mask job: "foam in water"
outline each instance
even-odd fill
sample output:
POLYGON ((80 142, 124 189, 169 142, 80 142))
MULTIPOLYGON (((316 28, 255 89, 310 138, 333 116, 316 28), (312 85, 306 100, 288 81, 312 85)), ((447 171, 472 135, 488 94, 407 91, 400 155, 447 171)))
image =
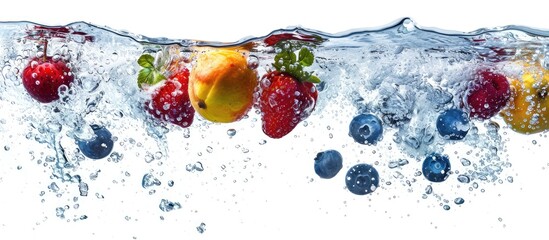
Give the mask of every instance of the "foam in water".
MULTIPOLYGON (((521 141, 534 142, 533 156, 540 156, 547 135, 546 68, 546 55, 549 33, 529 28, 512 26, 465 33, 440 32, 419 28, 408 18, 382 29, 347 32, 334 35, 301 28, 275 30, 269 36, 245 39, 230 44, 182 39, 154 39, 79 22, 59 27, 49 27, 27 22, 0 22, 0 52, 2 75, 0 86, 0 130, 5 141, 1 157, 4 175, 18 170, 25 176, 30 196, 39 196, 39 209, 28 222, 43 226, 58 218, 73 221, 93 221, 109 210, 112 216, 130 221, 181 221, 183 235, 226 233, 218 221, 219 215, 233 215, 229 228, 262 227, 252 221, 251 212, 258 211, 265 216, 278 216, 273 212, 292 204, 305 209, 300 214, 319 217, 318 212, 351 218, 357 212, 381 215, 380 203, 388 199, 403 199, 399 203, 416 208, 466 212, 467 204, 482 200, 484 191, 506 191, 516 175, 509 146, 521 141), (263 134, 261 104, 254 101, 252 109, 239 120, 231 123, 214 123, 195 113, 192 124, 186 128, 153 117, 144 107, 151 94, 138 88, 138 78, 143 65, 137 62, 142 54, 150 54, 156 64, 169 62, 173 58, 187 59, 182 64, 192 72, 198 57, 213 48, 235 49, 246 57, 248 67, 256 71, 260 85, 271 85, 262 78, 279 59, 274 56, 288 50, 289 46, 303 47, 315 55, 310 64, 306 51, 296 57, 321 81, 313 86, 319 92, 313 108, 309 107, 291 132, 278 140, 263 134), (445 138, 438 133, 436 120, 443 111, 455 108, 469 112, 465 98, 480 69, 489 69, 511 81, 526 82, 524 74, 530 72, 534 82, 525 92, 540 90, 525 100, 528 110, 520 116, 510 108, 486 119, 472 118, 468 127, 459 125, 459 131, 467 130, 462 141, 445 138), (39 103, 26 92, 21 77, 26 66, 36 58, 44 58, 44 53, 72 68, 73 82, 58 89, 59 99, 49 103, 39 103), (380 139, 365 145, 356 141, 349 126, 354 117, 361 114, 376 116, 382 124, 380 139), (316 176, 313 166, 316 153, 336 148, 343 157, 343 171, 330 180, 316 176), (421 166, 426 156, 434 153, 448 156, 452 169, 440 183, 431 183, 423 175, 421 166), (104 142, 90 149, 108 149, 108 154, 96 160, 86 155, 82 144, 97 140, 98 125, 109 130, 114 147, 104 142), (356 165, 375 169, 380 179, 373 177, 372 170, 345 173, 356 165), (139 199, 139 206, 126 205, 139 199), (365 188, 351 191, 348 186, 365 188), (356 190, 365 196, 354 196, 356 190)), ((517 98, 518 85, 511 84, 512 93, 506 108, 517 98)), ((361 134, 369 134, 376 129, 361 126, 361 134)), ((0 186, 19 183, 0 179, 0 186)), ((281 63, 287 72, 297 65, 281 63)), ((256 86, 254 100, 260 100, 256 86)), ((5 227, 13 226, 8 222, 0 222, 5 227)), ((296 69, 291 75, 304 74, 296 69)))

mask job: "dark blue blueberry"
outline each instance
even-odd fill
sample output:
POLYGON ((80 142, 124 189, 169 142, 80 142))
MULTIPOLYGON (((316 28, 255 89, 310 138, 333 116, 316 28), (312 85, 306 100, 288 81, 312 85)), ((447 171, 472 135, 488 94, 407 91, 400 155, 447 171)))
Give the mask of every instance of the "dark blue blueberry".
POLYGON ((314 169, 318 176, 325 179, 329 179, 335 177, 342 167, 342 155, 338 151, 334 150, 328 150, 323 152, 319 152, 315 158, 314 169))
POLYGON ((424 161, 422 167, 422 172, 426 179, 432 182, 441 182, 446 180, 450 173, 451 168, 450 163, 448 156, 436 153, 432 153, 427 156, 424 161))
POLYGON ((382 137, 383 129, 381 120, 376 116, 372 114, 360 114, 352 119, 349 128, 349 133, 352 138, 357 142, 361 144, 375 145, 382 137))
POLYGON ((105 157, 109 155, 113 148, 113 142, 111 133, 104 127, 96 125, 91 125, 95 136, 90 139, 86 140, 78 139, 77 144, 81 152, 87 157, 93 159, 100 159, 105 157))
POLYGON ((376 190, 379 186, 379 175, 376 169, 372 166, 368 164, 357 164, 348 170, 346 177, 346 185, 349 191, 355 194, 360 195, 365 195, 371 193, 376 190))
POLYGON ((470 128, 470 123, 468 115, 464 112, 458 109, 449 109, 440 114, 437 120, 436 125, 438 131, 441 136, 446 139, 455 140, 460 140, 464 138, 467 134, 470 128))

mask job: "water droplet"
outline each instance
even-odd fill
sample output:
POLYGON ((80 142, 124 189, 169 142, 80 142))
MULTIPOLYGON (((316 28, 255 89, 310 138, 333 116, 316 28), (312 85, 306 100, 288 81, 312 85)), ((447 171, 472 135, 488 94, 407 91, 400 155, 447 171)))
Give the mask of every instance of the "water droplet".
POLYGON ((479 185, 477 184, 479 183, 474 182, 473 184, 473 188, 477 189, 479 185))
POLYGON ((443 207, 443 209, 448 211, 449 209, 450 211, 450 206, 445 204, 443 207))
POLYGON ((80 196, 87 196, 88 194, 88 184, 84 183, 85 182, 80 182, 79 184, 79 188, 80 196))
POLYGON ((455 204, 460 205, 464 203, 465 201, 463 198, 459 197, 455 199, 454 202, 455 204))
POLYGON ((506 178, 509 183, 513 183, 514 180, 512 176, 509 176, 506 178))
POLYGON ((471 165, 471 161, 465 158, 463 158, 460 160, 463 166, 469 166, 471 165))
POLYGON ((201 223, 197 228, 197 230, 200 234, 204 233, 205 229, 206 230, 205 226, 206 228, 206 224, 205 223, 201 223))
POLYGON ((123 158, 123 154, 116 152, 112 152, 110 155, 109 159, 113 162, 116 163, 120 162, 123 158))
POLYGON ((227 135, 231 137, 235 136, 236 132, 236 130, 231 128, 232 129, 228 129, 227 131, 227 135))
POLYGON ((99 172, 101 172, 101 170, 98 170, 90 174, 90 180, 92 180, 92 181, 97 179, 98 177, 99 172))
POLYGON ((174 181, 173 180, 169 180, 168 182, 168 186, 171 187, 175 186, 174 185, 174 181))
POLYGON ((48 186, 48 190, 49 189, 53 192, 58 192, 60 189, 56 183, 54 182, 53 182, 48 186))
POLYGON ((153 174, 148 173, 144 175, 142 179, 142 187, 145 188, 151 187, 154 186, 159 186, 161 185, 161 181, 152 175, 153 174))
POLYGON ((66 210, 62 207, 57 207, 56 210, 56 216, 62 219, 66 218, 65 217, 64 213, 65 211, 66 210))
POLYGON ((198 171, 200 172, 204 170, 204 168, 201 162, 198 161, 194 164, 187 164, 186 166, 186 170, 190 172, 198 171))
POLYGON ((154 156, 150 153, 147 153, 144 158, 145 158, 145 162, 149 163, 153 161, 154 160, 154 156))
POLYGON ((394 161, 390 161, 388 165, 389 168, 392 169, 399 167, 399 166, 398 162, 394 161))
POLYGON ((212 153, 213 152, 213 148, 210 146, 208 146, 206 150, 208 153, 212 153))
POLYGON ((179 209, 181 208, 181 204, 177 202, 172 202, 166 199, 162 199, 159 205, 159 207, 162 211, 167 212, 168 212, 179 209))

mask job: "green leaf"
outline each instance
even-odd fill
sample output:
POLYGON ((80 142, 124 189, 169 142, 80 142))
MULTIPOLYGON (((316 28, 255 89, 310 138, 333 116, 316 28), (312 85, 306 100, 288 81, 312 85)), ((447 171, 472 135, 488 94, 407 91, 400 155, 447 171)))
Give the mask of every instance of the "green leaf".
POLYGON ((277 54, 274 59, 275 61, 273 64, 278 71, 288 71, 288 70, 292 64, 296 62, 297 57, 295 53, 287 50, 284 50, 277 54))
POLYGON ((143 67, 139 72, 138 77, 138 85, 141 89, 143 84, 153 85, 165 79, 165 76, 160 73, 154 66, 154 59, 151 55, 145 54, 138 59, 138 64, 143 67))
POLYGON ((321 81, 317 76, 313 75, 312 75, 305 81, 313 83, 320 83, 321 81))
POLYGON ((321 82, 319 78, 315 76, 310 72, 305 71, 304 68, 310 66, 314 63, 314 55, 308 48, 304 47, 299 50, 298 56, 297 57, 295 51, 295 46, 291 46, 283 49, 279 53, 275 55, 273 65, 276 70, 289 74, 296 78, 300 81, 304 81, 314 83, 319 83, 321 82))
POLYGON ((299 52, 299 62, 302 66, 307 67, 305 66, 310 66, 313 64, 314 60, 314 56, 310 51, 310 50, 306 48, 302 48, 299 52))
POLYGON ((144 54, 140 56, 137 62, 138 62, 139 65, 144 68, 154 68, 154 57, 148 54, 144 54))
POLYGON ((142 88, 142 84, 150 84, 151 81, 152 83, 153 76, 153 72, 154 70, 150 68, 144 68, 140 70, 138 76, 138 84, 139 88, 142 88))

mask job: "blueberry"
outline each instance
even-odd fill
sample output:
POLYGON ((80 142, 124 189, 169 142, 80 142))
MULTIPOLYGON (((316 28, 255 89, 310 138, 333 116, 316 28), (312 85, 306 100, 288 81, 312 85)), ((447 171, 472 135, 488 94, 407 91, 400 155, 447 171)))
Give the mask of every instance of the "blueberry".
POLYGON ((379 175, 376 169, 372 166, 368 164, 357 164, 348 170, 346 177, 346 185, 349 191, 355 194, 360 195, 365 195, 371 193, 376 190, 379 185, 379 175))
POLYGON ((342 155, 338 151, 334 150, 329 150, 322 152, 318 153, 314 160, 315 160, 314 167, 316 174, 320 177, 325 179, 329 179, 335 177, 342 167, 342 155))
POLYGON ((428 181, 435 182, 441 182, 446 180, 450 173, 451 168, 448 156, 436 153, 432 153, 427 156, 424 161, 422 167, 423 174, 428 181))
POLYGON ((349 128, 349 133, 352 138, 357 142, 361 144, 375 145, 382 137, 383 129, 381 120, 376 116, 372 114, 360 114, 352 119, 349 128))
POLYGON ((453 140, 460 140, 464 138, 467 134, 470 128, 469 118, 466 113, 458 109, 449 109, 440 114, 437 120, 436 126, 439 133, 443 138, 453 140))
POLYGON ((87 157, 93 159, 100 159, 105 157, 109 155, 113 148, 113 142, 111 133, 104 127, 96 125, 90 125, 93 131, 95 136, 90 139, 86 140, 78 139, 77 144, 81 152, 87 157))

